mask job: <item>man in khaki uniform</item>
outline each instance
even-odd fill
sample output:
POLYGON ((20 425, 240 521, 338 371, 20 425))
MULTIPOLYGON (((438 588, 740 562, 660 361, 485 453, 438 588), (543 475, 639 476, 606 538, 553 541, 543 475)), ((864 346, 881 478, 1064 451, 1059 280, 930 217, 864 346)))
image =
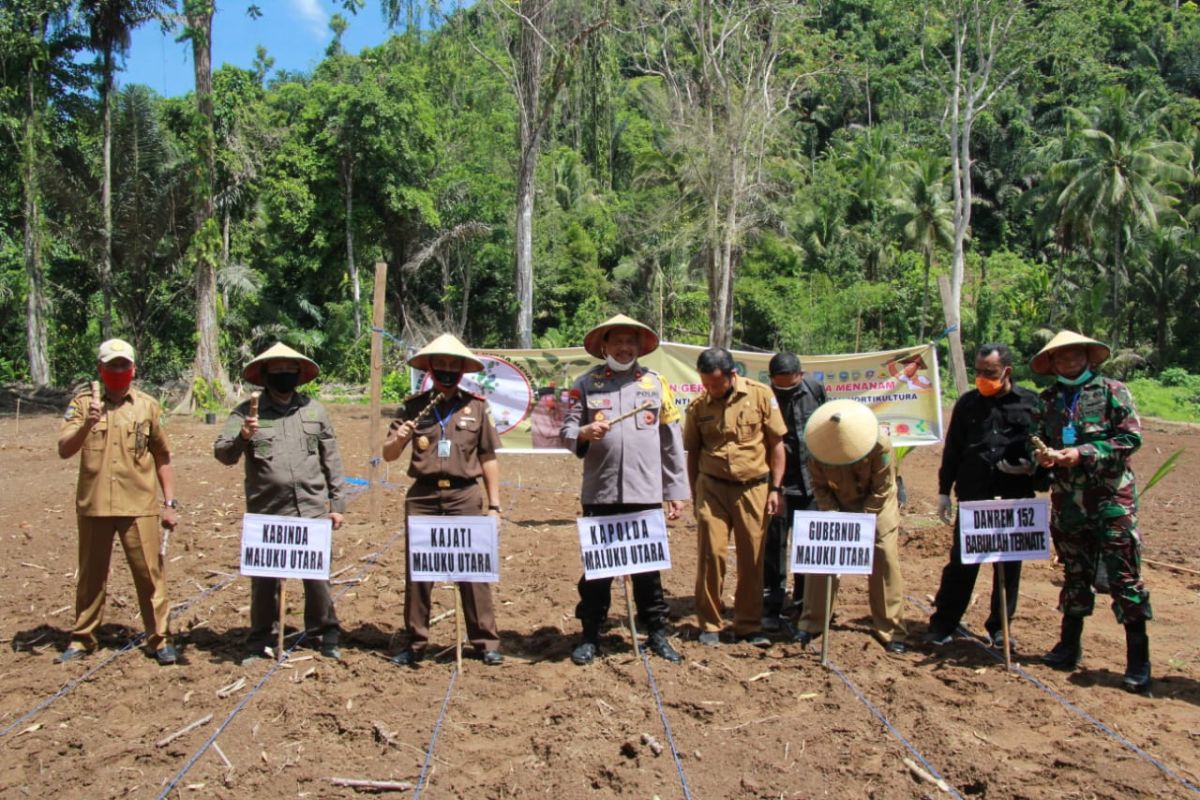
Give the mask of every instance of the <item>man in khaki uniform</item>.
POLYGON ((79 538, 78 550, 79 570, 76 597, 76 619, 68 648, 56 658, 60 664, 86 655, 97 647, 95 632, 102 620, 114 536, 119 536, 133 577, 148 646, 161 665, 174 664, 178 658, 168 630, 169 610, 163 568, 157 486, 161 486, 163 496, 162 527, 172 531, 177 523, 169 442, 160 422, 161 408, 153 398, 130 385, 135 373, 134 348, 121 339, 110 339, 99 346, 98 369, 104 388, 101 396, 95 389, 78 393, 66 411, 58 440, 58 454, 66 460, 81 451, 76 503, 79 538))
MULTIPOLYGON (((868 582, 869 600, 874 634, 889 652, 902 654, 907 648, 903 638, 906 632, 903 620, 903 581, 900 569, 898 545, 899 510, 896 481, 896 465, 889 437, 881 430, 872 409, 855 400, 844 399, 826 403, 813 414, 805 428, 805 441, 810 454, 809 467, 817 510, 875 514, 877 518, 872 572, 868 582)), ((821 634, 829 609, 826 603, 826 579, 806 580, 803 611, 794 640, 805 645, 821 634)), ((832 584, 831 598, 836 596, 838 581, 836 576, 828 576, 832 584)))
MULTIPOLYGON (((668 503, 668 519, 678 519, 689 493, 677 408, 670 387, 661 376, 638 363, 638 357, 657 350, 659 338, 650 328, 624 315, 617 315, 589 331, 583 343, 588 353, 607 362, 585 372, 573 384, 561 434, 568 447, 583 461, 582 502, 584 516, 601 516, 661 509, 664 502, 668 503), (638 410, 632 417, 617 421, 622 415, 638 410)), ((664 596, 660 572, 638 572, 631 577, 638 624, 647 634, 649 651, 675 664, 683 660, 668 640, 667 621, 669 607, 664 596)), ((581 578, 578 585, 580 600, 575 612, 583 627, 582 640, 572 653, 572 661, 580 666, 591 663, 599 651, 599 634, 609 612, 612 578, 589 580, 581 578)))
MULTIPOLYGON (((458 385, 464 373, 481 372, 483 365, 455 336, 443 333, 407 361, 410 365, 432 375, 432 388, 407 399, 390 427, 382 455, 387 462, 397 459, 410 442, 415 443, 408 473, 414 480, 406 496, 405 515, 474 516, 482 513, 486 494, 486 513, 498 520, 501 514, 499 465, 495 454, 501 442, 489 414, 486 399, 462 390, 458 385), (485 491, 481 493, 478 480, 482 477, 485 491), (442 396, 430 406, 435 392, 442 396)), ((490 585, 486 583, 459 582, 468 638, 486 665, 495 666, 503 663, 490 585)), ((408 637, 407 647, 392 658, 394 664, 411 667, 423 660, 428 644, 432 583, 411 581, 410 559, 406 559, 405 623, 408 637)))
POLYGON ((736 548, 738 576, 734 602, 733 635, 758 647, 771 644, 762 631, 764 535, 768 518, 779 512, 786 455, 782 439, 788 431, 770 387, 737 374, 731 353, 723 348, 710 348, 699 355, 697 366, 705 392, 689 405, 683 437, 697 518, 699 554, 695 601, 702 645, 717 646, 720 642, 722 599, 728 543, 732 532, 736 548))
MULTIPOLYGON (((214 457, 230 467, 245 455, 245 493, 248 513, 306 518, 329 518, 335 531, 343 525, 346 502, 343 487, 343 469, 332 423, 321 402, 296 392, 297 387, 313 380, 320 372, 317 363, 279 342, 249 362, 242 373, 247 382, 265 388, 255 412, 248 400, 233 410, 214 444, 214 457)), ((340 629, 328 580, 306 579, 304 621, 309 637, 319 637, 320 653, 326 657, 340 659, 340 629)), ((278 603, 281 579, 251 576, 251 626, 245 663, 262 657, 273 641, 272 629, 279 619, 278 603)))

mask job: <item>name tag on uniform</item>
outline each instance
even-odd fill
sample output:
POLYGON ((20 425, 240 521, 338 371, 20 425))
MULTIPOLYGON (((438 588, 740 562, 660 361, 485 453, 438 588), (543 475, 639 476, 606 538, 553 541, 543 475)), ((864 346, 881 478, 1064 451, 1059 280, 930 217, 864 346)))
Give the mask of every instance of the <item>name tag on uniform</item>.
POLYGON ((1070 446, 1075 444, 1077 439, 1076 430, 1073 424, 1068 424, 1062 428, 1062 441, 1065 446, 1070 446))
POLYGON ((448 439, 440 439, 438 442, 438 458, 449 458, 451 453, 451 441, 448 439))

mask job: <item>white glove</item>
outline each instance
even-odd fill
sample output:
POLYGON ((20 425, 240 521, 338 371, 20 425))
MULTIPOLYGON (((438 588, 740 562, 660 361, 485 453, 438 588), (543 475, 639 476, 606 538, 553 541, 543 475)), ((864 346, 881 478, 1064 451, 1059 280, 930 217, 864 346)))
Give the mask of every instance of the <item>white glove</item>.
POLYGON ((954 518, 951 500, 950 496, 945 494, 939 494, 938 499, 937 516, 947 525, 953 525, 954 518))
POLYGON ((1020 458, 1014 463, 1006 459, 1000 461, 996 464, 996 468, 1001 472, 1008 475, 1021 475, 1025 476, 1032 475, 1037 471, 1037 464, 1025 458, 1020 458))

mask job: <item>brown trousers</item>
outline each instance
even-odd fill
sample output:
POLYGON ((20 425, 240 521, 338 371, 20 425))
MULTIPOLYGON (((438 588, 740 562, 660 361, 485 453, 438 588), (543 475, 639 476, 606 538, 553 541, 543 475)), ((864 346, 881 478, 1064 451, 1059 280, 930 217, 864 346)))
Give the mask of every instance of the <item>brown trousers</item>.
POLYGON ((740 486, 722 482, 701 474, 697 480, 695 504, 698 524, 698 561, 695 594, 695 602, 699 625, 702 631, 720 631, 723 606, 722 595, 726 570, 726 553, 731 532, 735 543, 737 568, 737 582, 734 599, 734 617, 733 630, 736 635, 746 635, 761 631, 763 576, 764 538, 767 520, 766 509, 769 487, 766 482, 751 486, 740 486))
MULTIPOLYGON (((415 484, 409 490, 406 500, 406 515, 463 516, 482 514, 482 493, 478 484, 452 489, 438 489, 415 484)), ((490 583, 459 582, 458 587, 461 595, 468 639, 480 652, 499 649, 499 636, 496 623, 490 583)), ((428 645, 433 584, 428 582, 412 582, 409 563, 406 556, 405 623, 408 635, 408 647, 417 652, 423 652, 428 645)))
POLYGON ((169 608, 162 561, 160 554, 161 534, 159 516, 109 517, 78 516, 78 554, 79 572, 76 593, 76 620, 71 636, 71 645, 90 650, 98 646, 95 632, 102 622, 114 536, 119 536, 134 582, 148 647, 156 650, 169 643, 169 608))

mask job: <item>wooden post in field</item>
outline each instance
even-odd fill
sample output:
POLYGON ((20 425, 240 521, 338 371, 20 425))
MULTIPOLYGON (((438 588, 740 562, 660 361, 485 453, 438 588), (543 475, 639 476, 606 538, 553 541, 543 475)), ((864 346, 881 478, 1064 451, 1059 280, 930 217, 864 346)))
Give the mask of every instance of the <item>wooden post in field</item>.
POLYGON ((386 262, 376 262, 375 267, 370 361, 369 448, 369 511, 371 524, 379 523, 380 516, 381 494, 379 487, 380 464, 382 459, 381 416, 381 392, 382 372, 384 315, 386 292, 387 266, 386 262))
POLYGON ((968 382, 961 336, 960 323, 954 316, 952 309, 950 284, 948 276, 942 275, 937 279, 943 307, 946 327, 952 329, 949 334, 951 360, 956 388, 959 395, 965 394, 971 388, 968 382))

